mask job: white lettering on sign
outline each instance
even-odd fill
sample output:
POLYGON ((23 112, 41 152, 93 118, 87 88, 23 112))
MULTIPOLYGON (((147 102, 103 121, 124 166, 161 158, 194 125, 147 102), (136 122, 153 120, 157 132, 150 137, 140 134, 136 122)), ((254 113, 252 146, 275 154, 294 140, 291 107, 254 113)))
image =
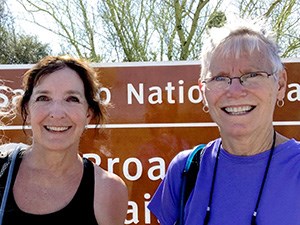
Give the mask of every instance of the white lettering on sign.
POLYGON ((187 93, 183 85, 184 83, 183 79, 178 81, 179 86, 174 86, 172 82, 167 82, 166 86, 163 88, 159 86, 155 86, 149 87, 147 92, 145 91, 143 83, 139 83, 137 88, 131 83, 127 83, 127 98, 128 104, 133 104, 134 100, 140 104, 144 104, 146 97, 150 104, 160 104, 164 102, 163 97, 164 93, 167 95, 166 103, 173 104, 177 103, 181 104, 185 103, 185 96, 192 103, 196 104, 201 102, 203 99, 198 85, 194 85, 188 88, 187 93), (175 101, 175 97, 178 97, 178 102, 175 101))
POLYGON ((9 107, 11 103, 15 105, 16 104, 19 97, 19 96, 23 94, 25 92, 21 89, 13 89, 15 90, 10 89, 10 87, 2 85, 0 85, 0 108, 3 107, 9 107), (13 93, 9 93, 8 89, 9 90, 13 91, 11 92, 13 93))
MULTIPOLYGON (((155 181, 161 179, 165 176, 166 170, 166 164, 164 159, 160 157, 153 157, 148 159, 149 164, 147 165, 143 165, 140 159, 133 157, 129 157, 123 162, 120 162, 120 158, 108 158, 107 161, 107 170, 112 173, 114 173, 114 167, 118 167, 120 163, 121 163, 122 167, 123 176, 128 180, 131 181, 135 181, 141 178, 142 174, 144 170, 143 166, 146 166, 148 168, 147 175, 150 180, 155 181), (130 166, 131 164, 135 165, 135 171, 130 170, 130 166), (134 172, 134 174, 130 173, 134 172)), ((90 159, 95 162, 98 166, 101 166, 102 161, 100 156, 94 153, 84 153, 83 156, 90 159)))
POLYGON ((103 97, 102 100, 103 103, 106 104, 110 103, 111 99, 111 93, 109 89, 105 87, 101 87, 99 90, 98 94, 102 97, 103 97), (102 96, 105 95, 104 97, 102 96))
POLYGON ((139 179, 142 175, 143 169, 142 164, 140 160, 136 158, 131 158, 133 157, 126 159, 123 165, 123 171, 124 177, 130 181, 134 181, 139 179), (131 175, 129 172, 130 163, 131 164, 135 164, 136 168, 136 171, 134 175, 131 175))
MULTIPOLYGON (((183 86, 185 81, 179 80, 178 82, 179 86, 175 87, 172 82, 167 82, 166 86, 163 89, 159 86, 153 86, 148 88, 148 92, 144 90, 144 83, 139 83, 137 88, 131 83, 127 83, 127 103, 131 105, 135 102, 139 104, 145 104, 145 99, 151 104, 160 104, 164 103, 175 104, 181 104, 185 103, 186 97, 191 103, 196 104, 200 103, 203 99, 198 85, 194 85, 188 88, 183 86), (162 96, 166 94, 167 98, 165 100, 162 96), (178 99, 176 103, 176 99, 178 99)), ((16 89, 12 90, 13 94, 7 92, 9 87, 0 85, 0 107, 8 107, 10 103, 16 104, 18 97, 25 92, 21 89, 16 89)), ((291 102, 300 101, 300 83, 289 83, 288 86, 287 99, 291 102)), ((103 103, 109 103, 112 98, 112 94, 111 90, 105 87, 100 88, 98 93, 102 96, 103 103)))
POLYGON ((300 84, 296 83, 292 83, 288 85, 288 89, 289 88, 292 90, 288 91, 287 95, 287 99, 292 102, 296 101, 300 101, 300 84))
POLYGON ((151 196, 149 193, 145 193, 144 196, 144 202, 143 209, 141 211, 144 211, 144 215, 140 215, 139 214, 139 206, 136 202, 132 201, 128 201, 128 204, 127 217, 125 221, 125 223, 126 225, 131 224, 140 224, 138 223, 147 224, 151 224, 151 213, 149 209, 147 207, 151 198, 151 196), (140 216, 143 216, 143 218, 142 217, 140 216), (142 220, 143 219, 144 219, 144 221, 142 220))

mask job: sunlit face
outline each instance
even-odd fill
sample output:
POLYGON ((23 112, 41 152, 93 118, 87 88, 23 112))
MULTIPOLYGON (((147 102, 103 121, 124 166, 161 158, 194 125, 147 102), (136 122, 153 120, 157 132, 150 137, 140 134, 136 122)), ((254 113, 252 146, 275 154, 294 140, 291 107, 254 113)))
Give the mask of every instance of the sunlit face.
MULTIPOLYGON (((221 134, 230 136, 243 135, 249 135, 254 133, 255 131, 258 136, 263 129, 272 129, 273 113, 277 99, 282 99, 285 93, 286 75, 284 72, 279 72, 279 79, 277 82, 274 76, 267 77, 260 82, 259 85, 248 87, 241 85, 238 79, 233 79, 231 84, 228 88, 222 89, 217 89, 209 90, 206 84, 199 84, 204 97, 204 102, 208 105, 210 114, 212 118, 219 126, 221 134)), ((222 57, 216 53, 212 59, 213 64, 209 69, 208 77, 212 77, 222 75, 232 77, 238 77, 245 73, 257 71, 264 71, 268 73, 273 73, 272 68, 266 57, 262 52, 254 51, 251 55, 247 54, 242 54, 237 58, 232 56, 222 57)))
POLYGON ((62 69, 42 77, 36 86, 34 87, 32 95, 28 104, 29 117, 27 122, 32 126, 33 144, 42 146, 49 149, 65 149, 74 147, 78 148, 80 138, 86 126, 89 122, 91 118, 91 114, 84 93, 84 86, 82 81, 76 72, 68 68, 62 69))

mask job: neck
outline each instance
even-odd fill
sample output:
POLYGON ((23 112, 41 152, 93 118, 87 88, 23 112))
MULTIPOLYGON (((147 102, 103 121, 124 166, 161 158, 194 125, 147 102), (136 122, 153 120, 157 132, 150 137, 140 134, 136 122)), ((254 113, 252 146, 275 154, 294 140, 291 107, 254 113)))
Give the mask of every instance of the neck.
MULTIPOLYGON (((257 135, 253 136, 241 137, 236 138, 236 137, 231 138, 231 137, 227 138, 221 135, 222 139, 222 146, 225 150, 231 154, 235 155, 246 156, 255 155, 271 149, 273 141, 274 131, 273 129, 272 131, 268 132, 264 135, 262 134, 258 136, 257 135)), ((276 141, 275 146, 279 144, 279 141, 276 141)), ((276 132, 275 135, 277 135, 276 132)))
POLYGON ((50 154, 49 153, 40 151, 30 147, 30 148, 24 153, 22 163, 28 167, 29 168, 36 170, 40 170, 47 171, 53 174, 64 175, 62 174, 73 172, 77 172, 82 170, 82 161, 81 157, 77 154, 78 155, 64 155, 56 153, 50 154))

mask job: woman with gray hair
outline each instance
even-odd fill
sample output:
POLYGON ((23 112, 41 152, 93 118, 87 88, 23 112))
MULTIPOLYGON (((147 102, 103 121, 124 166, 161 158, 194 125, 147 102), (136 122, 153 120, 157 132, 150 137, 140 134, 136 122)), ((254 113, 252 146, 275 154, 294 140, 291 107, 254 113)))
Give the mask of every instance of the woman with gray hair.
MULTIPOLYGON (((220 28, 214 28, 209 31, 202 50, 201 69, 199 84, 203 97, 203 110, 209 114, 214 122, 218 125, 220 137, 208 143, 202 152, 199 170, 194 187, 186 203, 181 224, 195 225, 202 224, 237 225, 261 224, 265 225, 300 224, 300 142, 292 138, 288 138, 278 133, 273 125, 273 118, 275 107, 283 107, 287 81, 287 73, 281 61, 278 48, 273 39, 272 33, 265 29, 267 25, 264 20, 249 20, 235 19, 234 23, 228 23, 220 28)), ((156 191, 148 207, 158 219, 162 225, 175 225, 180 215, 180 194, 182 179, 181 175, 191 150, 178 153, 169 165, 166 175, 156 191)))

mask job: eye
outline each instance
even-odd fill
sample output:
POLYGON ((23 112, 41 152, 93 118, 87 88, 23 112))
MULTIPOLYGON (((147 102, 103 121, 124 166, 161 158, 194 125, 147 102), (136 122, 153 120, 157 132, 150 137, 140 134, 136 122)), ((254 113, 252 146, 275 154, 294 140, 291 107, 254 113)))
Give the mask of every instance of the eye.
POLYGON ((263 75, 263 74, 259 72, 252 72, 245 74, 241 76, 242 83, 243 82, 247 82, 245 81, 249 80, 253 81, 258 79, 264 76, 263 75))
POLYGON ((78 97, 74 96, 70 96, 68 97, 67 97, 66 101, 69 102, 75 102, 79 103, 80 101, 78 97))
POLYGON ((36 99, 36 101, 49 101, 50 100, 49 97, 48 97, 44 95, 40 95, 42 96, 38 96, 36 99))
POLYGON ((221 82, 227 81, 226 82, 228 81, 228 77, 224 76, 217 76, 215 77, 214 77, 210 80, 214 81, 221 82))
POLYGON ((245 74, 246 79, 247 78, 252 78, 256 77, 261 76, 261 74, 257 72, 251 72, 247 74, 245 74))

